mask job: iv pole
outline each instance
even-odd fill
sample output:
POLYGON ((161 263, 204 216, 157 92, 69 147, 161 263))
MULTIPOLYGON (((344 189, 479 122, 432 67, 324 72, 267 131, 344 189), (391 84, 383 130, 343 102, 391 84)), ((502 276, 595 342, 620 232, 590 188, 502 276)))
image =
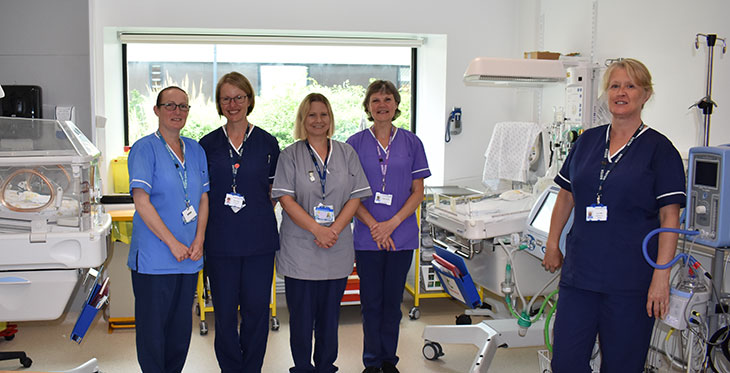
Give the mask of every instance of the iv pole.
MULTIPOLYGON (((718 38, 716 34, 706 34, 698 33, 695 38, 695 48, 699 50, 699 38, 704 37, 707 43, 708 51, 707 86, 705 96, 692 106, 696 106, 703 111, 704 119, 702 146, 709 147, 710 119, 713 107, 718 105, 711 99, 712 84, 713 66, 714 48, 718 39, 722 42, 722 53, 726 54, 726 43, 724 38, 718 38)), ((727 248, 717 248, 713 257, 711 275, 712 273, 712 286, 717 290, 717 294, 721 295, 724 282, 724 266, 725 252, 727 248)), ((709 313, 709 330, 713 332, 718 329, 718 318, 713 309, 709 313)))
POLYGON ((713 69, 714 51, 714 47, 718 39, 722 41, 722 53, 726 54, 726 44, 724 38, 718 38, 716 34, 706 34, 698 33, 695 38, 695 48, 699 50, 699 41, 700 35, 706 39, 708 50, 707 86, 706 91, 706 95, 692 106, 696 106, 702 110, 704 116, 703 137, 703 141, 702 146, 709 146, 710 121, 710 117, 712 113, 713 106, 718 106, 711 98, 713 69))

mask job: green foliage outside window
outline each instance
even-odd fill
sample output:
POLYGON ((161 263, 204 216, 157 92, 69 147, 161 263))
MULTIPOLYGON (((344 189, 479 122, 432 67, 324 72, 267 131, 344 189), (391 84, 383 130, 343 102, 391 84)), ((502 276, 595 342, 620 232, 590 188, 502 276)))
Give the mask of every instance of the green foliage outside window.
MULTIPOLYGON (((266 130, 277 138, 282 149, 294 142, 293 129, 297 108, 302 99, 311 92, 317 92, 325 95, 331 103, 335 120, 335 132, 333 139, 344 141, 351 135, 360 130, 362 121, 368 127, 372 124, 367 120, 362 105, 366 87, 346 83, 328 87, 320 85, 311 78, 308 85, 293 85, 256 98, 255 108, 248 118, 250 122, 266 130)), ((182 135, 197 140, 225 123, 225 117, 219 116, 212 97, 203 94, 199 88, 202 84, 192 84, 186 76, 181 82, 168 81, 165 86, 174 85, 179 86, 188 92, 191 107, 186 124, 181 133, 182 135)), ((136 140, 157 130, 157 118, 153 111, 157 94, 148 88, 145 94, 133 89, 129 95, 129 122, 128 126, 130 145, 136 140)), ((397 127, 410 130, 410 114, 411 94, 409 85, 400 89, 401 101, 399 108, 402 114, 394 123, 397 127)))

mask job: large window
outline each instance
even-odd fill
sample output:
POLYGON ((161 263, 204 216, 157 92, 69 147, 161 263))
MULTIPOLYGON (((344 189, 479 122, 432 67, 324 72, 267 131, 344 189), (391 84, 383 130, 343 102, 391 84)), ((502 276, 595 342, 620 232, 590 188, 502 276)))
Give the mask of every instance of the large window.
POLYGON ((249 116, 250 122, 267 130, 278 139, 282 148, 293 142, 293 122, 299 102, 310 92, 320 92, 332 102, 336 126, 334 138, 341 141, 369 124, 363 110, 362 103, 367 86, 373 79, 391 80, 399 90, 401 97, 400 109, 403 114, 394 122, 397 127, 413 130, 413 78, 415 49, 407 46, 353 46, 226 44, 178 44, 124 43, 126 104, 127 109, 125 140, 128 145, 157 129, 157 119, 152 110, 157 93, 160 89, 170 85, 180 86, 188 92, 192 108, 182 135, 197 139, 225 123, 225 118, 218 115, 214 104, 216 84, 220 76, 232 71, 238 71, 250 79, 256 94, 255 108, 249 116))

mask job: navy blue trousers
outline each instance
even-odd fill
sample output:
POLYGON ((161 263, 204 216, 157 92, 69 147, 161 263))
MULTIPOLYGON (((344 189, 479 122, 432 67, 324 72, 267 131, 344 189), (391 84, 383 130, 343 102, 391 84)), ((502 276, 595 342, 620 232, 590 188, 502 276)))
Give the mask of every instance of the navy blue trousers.
POLYGON ((589 362, 597 334, 601 351, 601 373, 636 373, 643 372, 655 318, 648 317, 646 309, 647 295, 622 295, 601 293, 560 285, 556 317, 554 328, 554 340, 552 366, 554 373, 591 372, 589 362))
POLYGON ((132 270, 132 283, 135 300, 135 315, 137 356, 141 368, 144 373, 178 373, 182 371, 188 352, 192 329, 192 308, 197 280, 197 274, 176 274, 158 275, 142 274, 132 270))
POLYGON ((340 304, 347 282, 347 278, 328 280, 303 280, 285 277, 286 297, 290 318, 290 346, 295 367, 290 368, 290 373, 302 373, 306 372, 327 373, 335 372, 339 369, 334 365, 338 352, 338 331, 340 308, 340 304), (312 334, 314 330, 314 354, 312 357, 312 334))
POLYGON ((275 253, 242 257, 214 256, 206 256, 207 273, 210 283, 215 315, 215 352, 222 373, 245 372, 261 372, 266 348, 268 334, 269 306, 271 297, 274 260, 275 253), (241 319, 239 328, 239 306, 241 319))
POLYGON ((383 362, 388 362, 394 365, 399 361, 396 354, 398 342, 400 321, 402 316, 401 305, 406 278, 412 262, 413 250, 391 251, 371 251, 357 250, 356 255, 357 272, 360 279, 360 292, 364 339, 363 344, 363 364, 367 367, 381 367, 383 362))

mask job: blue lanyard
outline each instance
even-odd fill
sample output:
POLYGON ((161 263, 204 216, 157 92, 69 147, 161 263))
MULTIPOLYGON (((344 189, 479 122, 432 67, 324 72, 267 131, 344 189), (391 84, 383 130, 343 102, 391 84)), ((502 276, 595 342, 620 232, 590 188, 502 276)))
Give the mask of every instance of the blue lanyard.
POLYGON ((381 178, 382 186, 382 191, 385 192, 386 180, 386 176, 389 162, 390 148, 395 135, 394 127, 391 127, 391 135, 389 139, 388 145, 385 150, 385 157, 382 156, 380 143, 374 133, 370 130, 376 142, 376 148, 380 165, 382 180, 381 178))
MULTIPOLYGON (((190 201, 188 195, 188 183, 187 172, 186 167, 184 162, 182 165, 178 164, 178 160, 176 156, 172 151, 158 130, 156 134, 169 154, 171 158, 181 180, 185 197, 186 206, 190 206, 190 201)), ((184 156, 184 145, 181 139, 179 138, 181 148, 184 156)))
MULTIPOLYGON (((229 149, 229 155, 231 163, 232 173, 232 189, 233 193, 237 193, 236 189, 237 183, 236 179, 238 170, 240 166, 243 153, 244 146, 246 141, 250 134, 251 128, 250 123, 247 127, 243 141, 240 148, 240 153, 236 150, 237 157, 235 159, 233 154, 232 143, 229 149)), ((225 132, 227 137, 227 132, 225 132)), ((229 141, 230 144, 230 138, 229 141)))
POLYGON ((603 185, 608 176, 622 158, 624 154, 628 151, 628 149, 641 132, 645 126, 642 122, 635 132, 624 147, 618 154, 614 162, 609 162, 610 134, 610 124, 607 130, 607 137, 603 160, 602 159, 597 195, 596 204, 600 205, 600 199, 602 195, 602 191, 603 185))
POLYGON ((322 194, 322 198, 324 202, 325 196, 325 190, 327 171, 327 164, 330 151, 330 141, 328 138, 327 147, 327 155, 322 163, 324 167, 322 171, 312 149, 307 139, 305 143, 320 179, 322 194))

